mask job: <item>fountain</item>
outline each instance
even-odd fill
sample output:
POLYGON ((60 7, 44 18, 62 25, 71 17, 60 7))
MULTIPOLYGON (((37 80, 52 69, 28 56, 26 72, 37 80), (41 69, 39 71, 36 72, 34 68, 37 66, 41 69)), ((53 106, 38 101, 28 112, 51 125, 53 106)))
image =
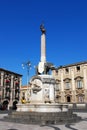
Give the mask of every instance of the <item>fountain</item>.
POLYGON ((27 123, 32 124, 57 124, 61 122, 68 122, 77 121, 79 118, 68 109, 68 105, 66 104, 56 103, 55 100, 55 93, 56 81, 52 75, 50 75, 50 70, 52 70, 54 66, 53 65, 52 63, 46 62, 46 31, 43 25, 41 25, 40 28, 42 33, 41 36, 41 59, 38 65, 37 70, 37 74, 35 76, 31 77, 30 82, 31 87, 30 90, 30 95, 31 95, 29 99, 29 103, 23 104, 19 102, 17 106, 17 108, 16 112, 11 112, 13 113, 9 114, 9 118, 8 119, 12 121, 13 120, 17 122, 27 123))

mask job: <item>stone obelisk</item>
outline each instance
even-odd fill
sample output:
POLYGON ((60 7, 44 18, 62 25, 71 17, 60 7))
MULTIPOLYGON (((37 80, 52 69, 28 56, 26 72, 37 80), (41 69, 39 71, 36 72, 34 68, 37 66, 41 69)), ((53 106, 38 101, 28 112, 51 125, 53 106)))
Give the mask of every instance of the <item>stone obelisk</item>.
POLYGON ((46 36, 46 31, 43 25, 41 25, 40 28, 42 33, 41 38, 41 62, 44 62, 45 64, 46 60, 46 38, 45 34, 46 36))
POLYGON ((44 73, 45 68, 44 64, 46 63, 46 31, 43 25, 44 24, 41 24, 40 29, 42 33, 41 36, 41 57, 38 67, 38 71, 40 74, 44 73))

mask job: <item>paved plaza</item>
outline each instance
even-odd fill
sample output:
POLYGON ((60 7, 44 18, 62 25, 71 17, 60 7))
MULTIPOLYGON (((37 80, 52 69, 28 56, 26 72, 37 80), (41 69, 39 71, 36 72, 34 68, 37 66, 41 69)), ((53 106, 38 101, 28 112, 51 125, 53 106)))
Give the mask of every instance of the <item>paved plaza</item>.
MULTIPOLYGON (((30 125, 26 124, 28 125, 24 124, 14 123, 10 122, 0 121, 0 130, 87 130, 87 113, 77 113, 77 115, 82 117, 82 120, 80 122, 76 123, 67 124, 55 125, 30 125)), ((2 118, 8 114, 0 114, 0 119, 4 119, 2 118)))

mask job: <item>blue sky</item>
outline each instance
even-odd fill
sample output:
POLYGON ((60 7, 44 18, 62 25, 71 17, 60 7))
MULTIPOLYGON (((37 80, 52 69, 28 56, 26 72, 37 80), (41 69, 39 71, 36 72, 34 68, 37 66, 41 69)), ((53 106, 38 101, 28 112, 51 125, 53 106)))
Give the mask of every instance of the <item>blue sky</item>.
POLYGON ((22 68, 21 64, 30 60, 32 65, 32 69, 30 71, 30 77, 35 74, 35 70, 34 70, 33 66, 38 64, 40 60, 40 38, 41 34, 40 29, 40 23, 44 23, 46 30, 46 50, 47 60, 48 62, 52 62, 55 66, 71 64, 72 63, 83 61, 87 61, 87 1, 85 0, 0 0, 0 68, 3 68, 23 75, 22 82, 23 85, 26 84, 27 70, 22 68))

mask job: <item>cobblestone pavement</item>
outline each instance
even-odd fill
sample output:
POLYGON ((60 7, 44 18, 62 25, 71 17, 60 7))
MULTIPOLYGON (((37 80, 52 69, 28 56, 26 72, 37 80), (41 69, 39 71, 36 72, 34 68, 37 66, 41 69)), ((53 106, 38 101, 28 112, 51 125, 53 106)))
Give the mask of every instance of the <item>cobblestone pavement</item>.
MULTIPOLYGON (((57 125, 41 125, 43 126, 39 125, 30 125, 26 124, 28 125, 24 124, 14 123, 10 122, 0 121, 0 130, 87 130, 87 113, 77 113, 77 115, 82 117, 82 120, 80 122, 76 123, 67 124, 57 125)), ((0 119, 1 119, 5 116, 7 115, 5 114, 0 114, 0 119)))

